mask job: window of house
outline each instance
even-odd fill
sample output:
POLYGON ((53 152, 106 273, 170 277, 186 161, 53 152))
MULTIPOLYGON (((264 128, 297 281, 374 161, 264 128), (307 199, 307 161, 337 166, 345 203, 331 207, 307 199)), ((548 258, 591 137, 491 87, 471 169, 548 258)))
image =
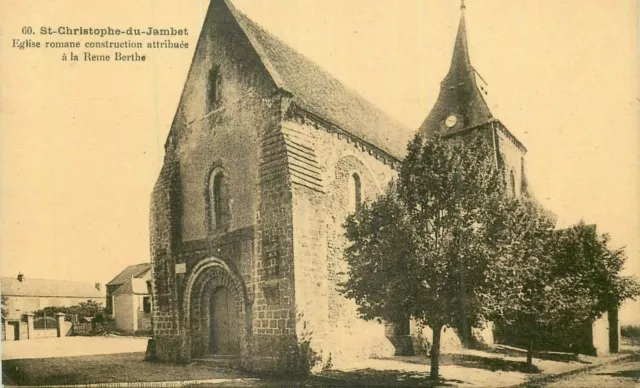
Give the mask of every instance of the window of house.
POLYGON ((152 312, 151 311, 151 297, 149 296, 145 296, 143 299, 143 312, 148 313, 152 312))
POLYGON ((223 172, 215 172, 210 182, 210 189, 209 193, 210 197, 210 217, 213 229, 223 229, 228 219, 228 198, 226 177, 223 172))
POLYGON ((355 213, 360 208, 362 201, 362 192, 361 179, 357 173, 353 173, 350 178, 349 187, 349 213, 355 213))
POLYGON ((514 197, 516 196, 515 175, 513 170, 511 171, 510 172, 510 188, 512 196, 514 197))

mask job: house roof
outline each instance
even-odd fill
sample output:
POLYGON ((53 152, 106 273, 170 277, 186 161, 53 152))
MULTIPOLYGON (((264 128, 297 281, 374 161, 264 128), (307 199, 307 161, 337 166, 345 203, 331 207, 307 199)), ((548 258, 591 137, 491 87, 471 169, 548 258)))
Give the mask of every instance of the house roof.
POLYGON ((96 299, 105 297, 104 290, 98 290, 93 283, 78 282, 72 281, 48 279, 23 279, 22 282, 15 278, 9 277, 1 277, 1 292, 3 296, 31 296, 54 297, 68 297, 89 298, 96 299))
POLYGON ((122 295, 129 295, 133 294, 140 295, 147 295, 150 293, 148 289, 146 280, 137 278, 130 278, 113 292, 113 296, 122 295))
POLYGON ((144 275, 151 270, 151 263, 139 263, 141 264, 132 265, 127 267, 120 273, 109 282, 108 281, 107 285, 117 285, 122 284, 126 282, 131 278, 136 278, 140 277, 144 275))
POLYGON ((394 119, 356 92, 339 81, 315 63, 293 49, 240 12, 228 0, 224 0, 261 59, 271 77, 278 87, 292 94, 294 104, 366 142, 382 150, 396 158, 401 159, 406 155, 407 144, 416 133, 394 119))
POLYGON ((440 92, 437 101, 418 131, 428 138, 436 132, 451 131, 460 131, 468 128, 480 126, 493 120, 493 116, 483 96, 483 92, 477 87, 476 72, 471 63, 468 48, 466 26, 463 7, 449 71, 441 84, 440 92), (444 123, 451 116, 456 116, 456 122, 450 127, 444 123))

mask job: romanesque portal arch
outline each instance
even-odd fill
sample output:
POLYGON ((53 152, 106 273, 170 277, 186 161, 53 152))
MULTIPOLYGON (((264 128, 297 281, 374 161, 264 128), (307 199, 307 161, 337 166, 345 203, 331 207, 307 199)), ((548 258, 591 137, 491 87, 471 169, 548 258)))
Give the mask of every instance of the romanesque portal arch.
POLYGON ((217 258, 209 258, 201 261, 194 269, 187 283, 186 295, 186 326, 189 331, 191 357, 195 358, 216 355, 233 355, 238 356, 245 354, 246 340, 246 296, 242 281, 238 276, 233 273, 225 262, 217 258))

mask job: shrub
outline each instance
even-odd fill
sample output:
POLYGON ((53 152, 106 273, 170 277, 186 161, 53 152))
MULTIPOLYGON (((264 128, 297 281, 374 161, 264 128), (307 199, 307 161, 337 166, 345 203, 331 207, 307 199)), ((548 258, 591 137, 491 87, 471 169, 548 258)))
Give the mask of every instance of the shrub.
POLYGON ((280 354, 283 356, 281 360, 282 364, 281 369, 285 371, 290 375, 303 378, 309 375, 314 367, 322 360, 316 351, 312 348, 311 344, 313 332, 308 328, 307 323, 303 318, 303 314, 299 313, 296 317, 296 321, 302 324, 302 329, 297 336, 288 336, 284 341, 280 342, 280 354))
POLYGON ((293 376, 304 377, 308 376, 320 360, 320 358, 316 351, 311 346, 310 332, 307 334, 300 335, 297 339, 294 337, 290 337, 281 343, 282 349, 282 369, 286 371, 293 376))
POLYGON ((631 338, 640 338, 640 325, 626 325, 621 327, 621 333, 622 337, 631 338))
POLYGON ((110 335, 115 333, 116 331, 115 319, 111 318, 104 318, 98 322, 94 322, 93 335, 101 335, 105 336, 110 335))

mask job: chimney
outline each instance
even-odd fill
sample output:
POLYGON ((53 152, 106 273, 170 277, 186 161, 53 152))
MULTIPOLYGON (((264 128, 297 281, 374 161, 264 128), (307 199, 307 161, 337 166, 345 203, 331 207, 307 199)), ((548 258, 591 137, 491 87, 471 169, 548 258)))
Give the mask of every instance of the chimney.
POLYGON ((23 282, 27 279, 25 279, 23 274, 21 273, 19 273, 17 277, 17 280, 21 282, 23 282))
POLYGON ((95 288, 100 291, 101 289, 101 284, 99 283, 95 283, 95 288))

